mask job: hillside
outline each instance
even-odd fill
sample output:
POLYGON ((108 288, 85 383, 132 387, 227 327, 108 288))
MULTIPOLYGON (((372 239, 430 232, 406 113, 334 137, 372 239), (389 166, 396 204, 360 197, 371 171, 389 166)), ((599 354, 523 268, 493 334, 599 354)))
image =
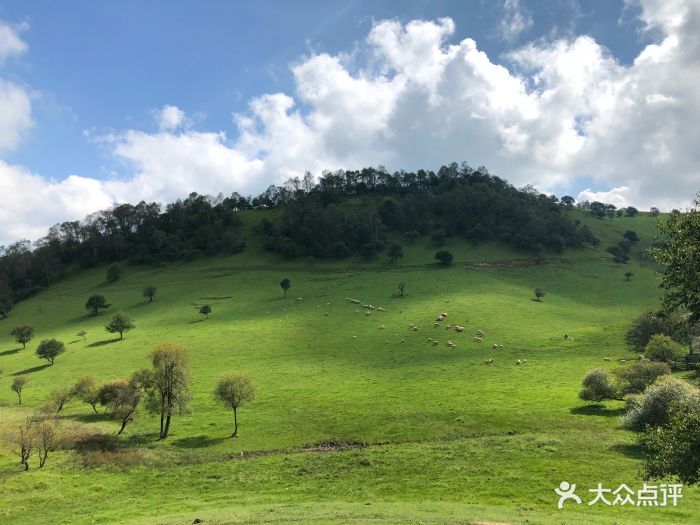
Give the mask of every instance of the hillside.
MULTIPOLYGON (((654 239, 657 218, 645 214, 597 221, 574 209, 566 213, 589 227, 602 242, 598 247, 569 248, 561 254, 547 251, 541 265, 530 254, 495 241, 471 243, 458 236, 448 237, 446 247, 455 257, 448 268, 437 266, 429 234, 403 244, 403 258, 392 265, 384 253, 376 259, 285 259, 264 249, 265 239, 254 226, 277 210, 249 210, 241 213, 247 243, 244 252, 169 263, 157 268, 121 263, 122 275, 114 284, 105 282, 106 265, 78 270, 15 306, 7 319, 0 321, 0 432, 7 434, 13 425, 44 402, 53 388, 67 386, 88 373, 103 382, 148 366, 148 353, 161 341, 174 341, 190 351, 193 395, 190 414, 174 417, 171 437, 158 441, 158 419, 142 409, 109 451, 55 452, 44 469, 21 472, 10 449, 0 448, 0 521, 4 524, 37 523, 192 523, 197 517, 207 523, 472 523, 476 522, 549 523, 686 523, 700 517, 699 489, 686 488, 679 508, 568 507, 557 512, 554 490, 565 479, 585 490, 597 485, 641 487, 640 452, 633 434, 618 427, 623 402, 610 402, 596 408, 576 398, 584 373, 594 367, 616 368, 618 360, 636 357, 624 347, 623 332, 638 312, 659 306, 655 266, 641 255, 654 239), (215 403, 212 393, 217 376, 232 369, 249 375, 257 386, 257 399, 241 409, 239 437, 231 440, 232 414, 215 403), (628 265, 615 264, 604 247, 616 243, 628 229, 640 236, 628 265), (33 354, 39 340, 51 337, 64 341, 68 350, 48 367, 33 354), (127 311, 137 326, 120 341, 103 329, 112 312, 127 311), (35 338, 24 351, 8 334, 10 327, 25 323, 35 326, 35 338), (94 318, 83 307, 90 294, 103 294, 112 306, 94 318), (10 387, 13 376, 28 375, 21 407, 10 387), (147 284, 158 288, 154 302, 147 302, 140 293, 147 284), (368 314, 347 297, 385 308, 368 314), (286 301, 278 282, 288 276, 292 285, 286 301), (463 335, 444 329, 446 323, 466 325, 463 335), (208 320, 196 312, 205 303, 213 308, 208 320), (394 297, 399 281, 406 284, 406 297, 394 297), (536 286, 547 290, 541 302, 533 300, 536 286), (477 328, 486 331, 483 344, 472 339, 477 328), (434 318, 447 311, 447 321, 435 328, 434 318), (85 342, 74 334, 86 330, 85 342)), ((60 414, 65 421, 116 432, 118 425, 73 399, 60 414)))

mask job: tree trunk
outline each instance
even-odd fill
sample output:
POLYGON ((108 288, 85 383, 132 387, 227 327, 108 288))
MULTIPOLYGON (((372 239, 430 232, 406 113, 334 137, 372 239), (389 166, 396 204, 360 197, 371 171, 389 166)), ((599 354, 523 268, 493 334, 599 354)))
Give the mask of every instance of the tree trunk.
POLYGON ((166 418, 165 427, 161 439, 164 439, 168 437, 170 424, 171 419, 171 415, 169 413, 166 418))
POLYGON ((165 412, 161 411, 160 422, 160 435, 159 433, 160 439, 163 439, 164 429, 164 413, 165 412))
POLYGON ((120 333, 120 340, 124 339, 123 338, 123 333, 122 331, 118 332, 120 333))
POLYGON ((232 435, 231 434, 231 438, 237 437, 237 431, 238 427, 237 418, 237 409, 235 408, 233 408, 234 416, 234 431, 232 435))
POLYGON ((22 404, 21 393, 19 392, 17 392, 19 402, 20 406, 22 404))
POLYGON ((120 435, 124 430, 127 425, 131 420, 133 418, 129 417, 126 417, 128 418, 123 419, 121 427, 117 434, 118 435, 120 435))
POLYGON ((98 414, 98 412, 96 408, 96 403, 90 403, 92 407, 95 414, 98 414))

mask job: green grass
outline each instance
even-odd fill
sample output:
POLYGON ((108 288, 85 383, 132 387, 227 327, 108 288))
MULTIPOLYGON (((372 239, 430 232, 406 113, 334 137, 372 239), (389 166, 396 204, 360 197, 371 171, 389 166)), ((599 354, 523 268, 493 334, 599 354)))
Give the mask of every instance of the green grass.
MULTIPOLYGON (((582 376, 593 367, 615 368, 602 357, 634 359, 623 343, 624 329, 638 312, 659 305, 654 265, 636 255, 628 266, 614 265, 603 249, 630 228, 643 237, 637 252, 653 241, 656 219, 643 215, 609 221, 586 220, 604 241, 600 248, 571 251, 537 266, 521 261, 525 256, 494 243, 476 247, 454 239, 447 243, 456 260, 448 270, 433 265, 434 249, 425 238, 404 246, 404 257, 394 268, 385 261, 286 261, 263 253, 255 238, 243 254, 175 264, 155 270, 126 266, 120 281, 105 284, 105 267, 81 272, 15 307, 10 318, 0 323, 0 434, 45 401, 50 391, 91 373, 100 381, 121 377, 148 365, 148 354, 158 342, 170 340, 188 348, 192 359, 192 414, 175 417, 170 438, 157 441, 158 420, 141 410, 120 441, 120 449, 111 465, 86 466, 76 452, 55 452, 43 471, 21 472, 10 450, 0 448, 0 523, 190 523, 199 516, 207 523, 468 523, 489 521, 515 523, 686 523, 700 520, 700 491, 686 487, 679 508, 556 507, 555 487, 564 479, 578 484, 580 496, 600 482, 613 489, 622 483, 641 489, 640 456, 633 433, 618 428, 622 402, 590 407, 576 398, 582 376), (232 369, 252 376, 258 388, 257 400, 240 411, 239 439, 231 440, 232 415, 215 404, 211 392, 218 375, 232 369), (48 368, 32 353, 40 339, 54 336, 67 343, 67 351, 48 368), (120 341, 103 329, 111 313, 120 309, 132 316, 137 327, 120 341), (6 335, 13 325, 27 322, 36 326, 35 338, 24 351, 6 335), (113 307, 96 317, 88 317, 82 305, 91 293, 103 293, 113 307), (363 445, 335 451, 313 451, 311 445, 327 440, 359 442, 363 445), (9 386, 15 373, 30 376, 20 408, 9 386), (447 310, 449 323, 466 324, 465 335, 432 326, 436 314, 447 310), (388 310, 367 315, 344 298, 357 298, 388 310), (147 303, 140 294, 146 284, 159 288, 154 303, 147 303), (278 283, 285 276, 293 285, 285 302, 278 283), (392 298, 399 281, 406 282, 407 297, 392 298), (471 336, 478 327, 486 331, 485 343, 477 344, 471 336), (206 302, 214 309, 207 321, 196 310, 206 302), (548 290, 541 304, 533 300, 535 286, 548 290), (81 329, 88 331, 86 343, 74 335, 81 329), (441 346, 430 346, 427 337, 439 338, 441 346), (636 274, 630 282, 623 278, 628 269, 636 274), (407 330, 410 322, 419 325, 418 333, 407 330), (458 344, 454 350, 444 344, 449 338, 458 344), (526 366, 515 366, 516 359, 528 359, 526 366), (482 362, 495 356, 493 366, 482 362)), ((90 407, 74 401, 62 412, 64 420, 116 431, 116 423, 92 416, 90 407)))

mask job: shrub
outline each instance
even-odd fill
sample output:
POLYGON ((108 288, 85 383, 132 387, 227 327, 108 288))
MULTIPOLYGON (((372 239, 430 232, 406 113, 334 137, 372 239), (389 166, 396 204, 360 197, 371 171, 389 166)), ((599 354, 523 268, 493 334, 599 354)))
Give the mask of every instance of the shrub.
POLYGON ((108 268, 106 273, 108 282, 114 282, 120 278, 121 272, 120 268, 117 266, 110 266, 112 267, 108 268))
POLYGON ((674 365, 684 357, 686 350, 683 346, 676 342, 668 336, 658 334, 651 337, 645 348, 644 355, 649 359, 653 361, 658 361, 674 365))
POLYGON ((622 425, 630 429, 640 431, 648 427, 658 427, 664 425, 668 420, 671 408, 673 404, 696 398, 700 395, 697 389, 686 382, 671 376, 663 376, 645 390, 635 401, 631 403, 627 412, 622 418, 622 425))
POLYGON ((604 369, 599 368, 591 370, 587 373, 582 382, 583 388, 579 393, 579 398, 586 401, 600 402, 606 399, 616 399, 619 397, 611 376, 609 372, 604 369))
POLYGON ((636 352, 643 352, 646 346, 653 335, 660 334, 667 335, 683 343, 687 336, 684 332, 684 327, 686 324, 679 314, 665 314, 652 311, 645 311, 634 320, 628 329, 625 335, 625 340, 629 348, 636 352))
POLYGON ((622 384, 622 393, 626 394, 641 393, 658 378, 671 373, 670 367, 666 363, 660 362, 638 361, 628 367, 620 368, 614 372, 619 378, 622 384))
POLYGON ((453 256, 449 251, 445 250, 439 250, 435 255, 435 259, 439 261, 443 265, 447 266, 451 264, 453 260, 453 256))

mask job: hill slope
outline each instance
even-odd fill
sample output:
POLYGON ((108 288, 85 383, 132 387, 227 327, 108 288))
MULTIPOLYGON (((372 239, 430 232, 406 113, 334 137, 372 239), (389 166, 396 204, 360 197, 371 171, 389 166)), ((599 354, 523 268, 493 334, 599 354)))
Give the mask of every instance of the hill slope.
MULTIPOLYGON (((89 373, 101 381, 125 376, 148 365, 148 353, 164 339, 187 347, 192 358, 192 414, 175 418, 169 440, 157 441, 158 420, 142 409, 110 453, 55 452, 43 471, 20 472, 9 449, 0 450, 2 523, 190 523, 197 517, 208 523, 355 522, 362 523, 468 523, 483 521, 554 523, 681 523, 700 517, 699 491, 686 488, 679 508, 641 508, 571 505, 557 512, 554 490, 563 479, 578 484, 580 496, 597 485, 641 487, 639 454, 633 434, 617 427, 622 403, 588 407, 576 399, 582 377, 589 368, 618 366, 603 361, 635 358, 623 345, 624 329, 639 311, 659 306, 654 267, 638 255, 653 239, 656 218, 644 215, 600 221, 580 217, 603 241, 600 248, 569 250, 540 264, 499 244, 447 241, 456 261, 449 269, 434 265, 434 248, 425 237, 404 248, 404 257, 394 266, 387 261, 289 262, 264 252, 255 237, 243 254, 206 258, 153 270, 125 266, 121 280, 106 285, 104 267, 81 272, 22 302, 0 324, 0 418, 3 432, 45 401, 51 391, 89 373), (215 404, 211 394, 217 376, 230 369, 250 375, 257 385, 257 399, 240 411, 240 438, 229 440, 233 416, 215 404), (630 265, 615 265, 602 248, 617 241, 626 229, 635 230, 642 239, 630 265), (39 340, 53 336, 67 343, 67 352, 46 368, 32 352, 39 340), (102 328, 113 311, 127 311, 137 327, 120 342, 102 328), (12 326, 24 323, 36 326, 35 338, 24 351, 6 335, 12 326), (103 293, 113 307, 96 317, 87 317, 83 304, 91 293, 103 293), (9 385, 18 373, 30 378, 19 407, 9 385), (354 298, 387 309, 370 313, 345 299, 354 298), (156 299, 149 304, 140 295, 146 284, 158 287, 156 299), (278 282, 285 276, 292 280, 289 298, 284 300, 278 282), (196 313, 205 302, 213 307, 209 320, 196 313), (392 298, 399 282, 406 282, 406 297, 392 298), (464 335, 444 328, 446 323, 466 325, 464 335), (543 302, 534 301, 534 287, 547 289, 543 302), (433 327, 436 314, 449 313, 442 326, 433 327), (476 329, 487 332, 482 344, 472 340, 476 329), (86 342, 74 335, 80 330, 88 331, 86 342), (623 276, 627 270, 636 274, 628 283, 623 276)), ((117 431, 116 423, 92 414, 90 407, 73 400, 61 414, 64 420, 117 431)), ((257 221, 260 212, 245 212, 248 225, 257 221)))

